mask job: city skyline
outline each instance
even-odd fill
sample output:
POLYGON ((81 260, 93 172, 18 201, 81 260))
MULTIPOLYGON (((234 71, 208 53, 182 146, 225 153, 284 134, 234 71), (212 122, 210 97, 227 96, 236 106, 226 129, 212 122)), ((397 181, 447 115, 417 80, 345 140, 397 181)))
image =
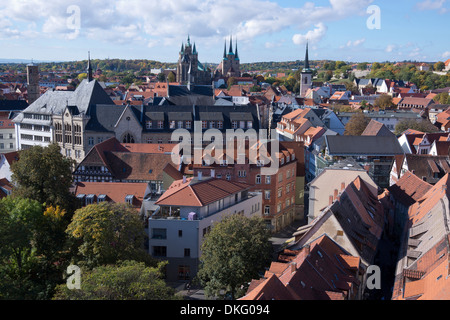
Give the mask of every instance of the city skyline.
POLYGON ((80 0, 62 3, 55 0, 19 1, 13 1, 0 5, 0 25, 3 31, 0 37, 2 52, 0 59, 22 59, 50 61, 62 61, 83 60, 90 50, 92 59, 147 59, 170 63, 176 62, 180 46, 190 36, 192 42, 196 43, 200 61, 207 63, 219 63, 223 52, 223 42, 233 36, 233 45, 237 42, 242 63, 266 61, 292 61, 304 59, 306 40, 310 45, 310 60, 339 60, 356 62, 393 61, 444 61, 450 58, 450 49, 445 42, 450 5, 448 0, 386 1, 362 0, 322 0, 314 2, 286 0, 245 0, 238 2, 229 0, 191 1, 187 3, 177 0, 163 2, 134 0, 109 2, 104 0, 90 1, 80 0))

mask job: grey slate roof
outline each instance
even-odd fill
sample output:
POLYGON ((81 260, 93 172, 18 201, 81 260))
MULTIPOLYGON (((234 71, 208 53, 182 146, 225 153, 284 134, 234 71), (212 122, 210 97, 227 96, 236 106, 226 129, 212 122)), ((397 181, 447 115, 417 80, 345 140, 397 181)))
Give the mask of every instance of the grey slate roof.
MULTIPOLYGON (((88 82, 87 80, 83 80, 76 89, 75 91, 57 91, 49 90, 47 91, 33 103, 23 110, 24 113, 30 113, 54 115, 58 115, 63 113, 67 106, 73 114, 88 114, 90 107, 96 104, 116 105, 114 103, 96 80, 88 82)), ((21 113, 13 120, 20 123, 23 119, 23 113, 21 113)))
POLYGON ((333 156, 355 156, 359 155, 380 156, 390 156, 404 154, 404 152, 395 136, 326 136, 326 144, 328 149, 328 153, 333 156))

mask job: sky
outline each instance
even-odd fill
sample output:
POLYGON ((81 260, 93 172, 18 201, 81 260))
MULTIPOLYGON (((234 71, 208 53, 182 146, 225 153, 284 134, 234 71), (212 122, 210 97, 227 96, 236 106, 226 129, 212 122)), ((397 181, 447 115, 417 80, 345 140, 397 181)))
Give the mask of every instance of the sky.
POLYGON ((21 59, 53 61, 70 61, 86 59, 89 50, 92 59, 147 59, 170 63, 177 62, 181 44, 186 42, 189 34, 191 43, 195 43, 201 63, 220 63, 226 41, 227 49, 231 35, 234 48, 237 43, 241 63, 303 60, 305 56, 305 45, 309 42, 309 59, 314 60, 339 60, 351 62, 418 61, 436 62, 450 60, 450 0, 324 0, 316 1, 282 0, 68 0, 0 0, 0 59, 21 59))

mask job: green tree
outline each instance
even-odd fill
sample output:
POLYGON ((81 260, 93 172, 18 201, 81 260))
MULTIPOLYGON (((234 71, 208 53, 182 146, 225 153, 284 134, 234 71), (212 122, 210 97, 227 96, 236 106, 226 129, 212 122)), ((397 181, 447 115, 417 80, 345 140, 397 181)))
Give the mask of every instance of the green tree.
POLYGON ((169 83, 172 83, 176 81, 176 77, 174 73, 172 72, 171 71, 168 75, 167 79, 169 83))
POLYGON ((56 144, 52 144, 46 147, 37 146, 24 150, 20 151, 20 159, 11 165, 12 179, 16 186, 13 190, 12 196, 25 197, 36 200, 42 204, 58 206, 73 213, 75 206, 75 197, 70 191, 73 181, 72 172, 75 162, 72 160, 63 156, 60 151, 60 147, 56 144))
POLYGON ((80 264, 84 264, 89 267, 93 267, 105 264, 113 264, 120 260, 133 260, 145 262, 149 264, 153 263, 153 261, 143 248, 145 237, 145 231, 143 222, 139 216, 138 212, 126 204, 103 202, 102 203, 89 205, 76 211, 66 231, 73 240, 73 244, 81 260, 80 264))
POLYGON ((394 133, 399 136, 400 135, 405 131, 409 129, 417 130, 418 131, 428 133, 432 133, 439 132, 439 129, 428 120, 423 120, 419 121, 411 119, 412 120, 405 120, 399 121, 395 127, 395 129, 394 133))
POLYGON ((344 136, 345 135, 350 135, 354 136, 361 135, 364 131, 370 121, 370 119, 361 112, 356 112, 350 119, 345 126, 344 136))
POLYGON ((81 289, 68 289, 66 284, 62 284, 57 287, 53 300, 169 300, 182 299, 175 294, 174 289, 166 285, 164 280, 162 271, 166 263, 161 261, 156 267, 148 267, 143 262, 129 261, 117 262, 117 265, 108 265, 96 267, 92 270, 82 269, 81 274, 81 289))
POLYGON ((166 80, 166 75, 162 72, 158 74, 157 78, 159 82, 165 82, 166 80))
POLYGON ((201 247, 202 255, 200 258, 201 264, 197 275, 198 279, 205 288, 205 293, 209 296, 223 296, 222 290, 233 299, 244 294, 248 282, 255 278, 259 278, 259 272, 263 271, 266 266, 270 264, 272 247, 269 240, 270 234, 265 224, 263 219, 256 217, 250 218, 240 215, 231 215, 214 225, 211 231, 205 238, 201 247))
POLYGON ((438 62, 437 62, 433 65, 433 69, 436 71, 442 71, 445 67, 445 66, 444 62, 440 61, 438 62))
POLYGON ((433 100, 440 104, 450 104, 450 97, 448 93, 446 92, 441 92, 435 96, 433 100))
POLYGON ((36 252, 36 247, 37 237, 40 231, 39 226, 41 225, 43 209, 42 205, 37 201, 19 197, 13 198, 8 196, 0 201, 0 299, 36 299, 43 288, 38 285, 36 281, 39 259, 36 252))

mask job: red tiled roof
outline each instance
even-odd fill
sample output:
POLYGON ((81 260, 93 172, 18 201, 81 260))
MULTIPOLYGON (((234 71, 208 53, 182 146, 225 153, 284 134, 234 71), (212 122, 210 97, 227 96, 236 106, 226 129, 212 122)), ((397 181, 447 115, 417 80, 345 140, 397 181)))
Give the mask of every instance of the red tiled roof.
POLYGON ((206 205, 219 200, 251 187, 247 184, 214 178, 204 178, 204 180, 198 181, 197 178, 191 177, 186 179, 186 183, 182 180, 174 181, 171 185, 155 204, 160 205, 189 206, 196 206, 198 207, 206 205))
POLYGON ((98 197, 100 195, 106 195, 107 197, 106 201, 111 201, 117 203, 126 203, 125 199, 127 195, 135 195, 135 200, 134 205, 140 208, 148 185, 147 183, 130 183, 108 182, 78 182, 76 185, 75 195, 83 194, 87 195, 90 194, 94 194, 98 197))

